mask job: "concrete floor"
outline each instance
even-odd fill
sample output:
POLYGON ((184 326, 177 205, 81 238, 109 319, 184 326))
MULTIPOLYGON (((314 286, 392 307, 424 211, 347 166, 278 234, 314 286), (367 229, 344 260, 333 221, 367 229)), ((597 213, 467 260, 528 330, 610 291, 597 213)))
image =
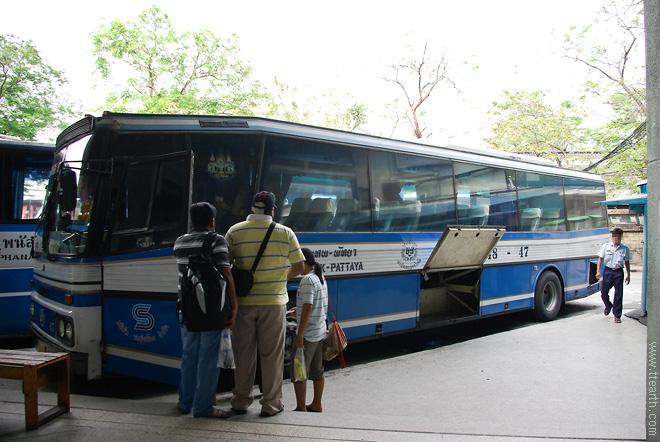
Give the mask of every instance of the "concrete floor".
MULTIPOLYGON (((164 387, 153 390, 139 400, 72 394, 72 412, 60 417, 32 432, 25 432, 21 382, 0 379, 0 440, 113 441, 201 441, 206 440, 261 441, 320 440, 349 441, 506 441, 645 440, 646 327, 638 321, 624 316, 622 324, 614 324, 612 316, 603 317, 600 297, 595 295, 569 304, 569 313, 550 323, 537 323, 451 345, 328 372, 322 413, 300 413, 288 411, 296 406, 292 385, 286 380, 283 389, 285 412, 267 419, 259 417, 259 404, 253 404, 248 414, 227 420, 199 419, 179 415, 174 408, 177 400, 175 387, 164 387)), ((624 314, 639 308, 642 274, 636 272, 625 292, 624 314)), ((46 390, 40 394, 40 404, 55 404, 55 394, 46 390)), ((218 407, 228 408, 229 394, 218 394, 218 407)))

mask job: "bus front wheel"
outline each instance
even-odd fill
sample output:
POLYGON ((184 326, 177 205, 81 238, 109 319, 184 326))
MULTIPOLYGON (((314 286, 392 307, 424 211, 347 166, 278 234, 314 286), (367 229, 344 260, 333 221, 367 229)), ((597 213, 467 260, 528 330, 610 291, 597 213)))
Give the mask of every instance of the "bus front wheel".
POLYGON ((547 271, 542 274, 537 283, 535 290, 533 315, 535 319, 545 322, 554 319, 559 313, 562 303, 562 285, 557 275, 551 271, 547 271))

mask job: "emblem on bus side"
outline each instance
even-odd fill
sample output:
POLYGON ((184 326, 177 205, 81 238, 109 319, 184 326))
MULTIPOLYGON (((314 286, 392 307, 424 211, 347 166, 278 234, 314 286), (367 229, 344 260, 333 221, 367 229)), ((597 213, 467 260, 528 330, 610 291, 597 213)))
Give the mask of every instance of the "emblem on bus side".
POLYGON ((146 304, 135 304, 132 310, 132 314, 133 318, 136 322, 134 329, 147 331, 152 329, 155 323, 155 320, 153 316, 149 311, 152 305, 146 304))
POLYGON ((411 241, 403 243, 401 251, 401 259, 397 261, 399 266, 404 269, 412 269, 418 267, 422 260, 418 258, 418 248, 417 244, 411 241))

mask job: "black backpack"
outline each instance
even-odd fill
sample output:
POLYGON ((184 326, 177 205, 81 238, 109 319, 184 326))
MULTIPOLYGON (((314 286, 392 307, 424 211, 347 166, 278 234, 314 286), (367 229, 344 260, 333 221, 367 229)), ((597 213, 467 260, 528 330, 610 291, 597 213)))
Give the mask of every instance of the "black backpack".
POLYGON ((215 265, 211 245, 216 236, 214 232, 209 232, 206 236, 200 253, 190 255, 184 274, 180 277, 181 295, 177 307, 177 312, 182 324, 184 323, 189 331, 196 332, 221 330, 225 328, 231 313, 231 306, 226 291, 226 281, 223 275, 215 265))

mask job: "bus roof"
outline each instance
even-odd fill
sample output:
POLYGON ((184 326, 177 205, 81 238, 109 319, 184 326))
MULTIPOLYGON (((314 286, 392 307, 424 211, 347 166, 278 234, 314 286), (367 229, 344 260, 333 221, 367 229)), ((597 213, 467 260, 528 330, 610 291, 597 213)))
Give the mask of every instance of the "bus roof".
POLYGON ((258 117, 248 117, 188 115, 130 114, 105 112, 102 117, 96 118, 92 124, 111 127, 116 130, 127 131, 189 131, 193 130, 208 131, 257 132, 306 138, 404 153, 412 153, 451 160, 490 165, 545 174, 550 174, 602 182, 603 178, 596 174, 577 170, 561 168, 546 159, 490 149, 477 149, 452 146, 436 146, 344 131, 258 117))
POLYGON ((0 148, 10 147, 25 150, 30 150, 51 151, 55 149, 55 144, 51 143, 31 141, 20 140, 19 138, 0 134, 0 148))

